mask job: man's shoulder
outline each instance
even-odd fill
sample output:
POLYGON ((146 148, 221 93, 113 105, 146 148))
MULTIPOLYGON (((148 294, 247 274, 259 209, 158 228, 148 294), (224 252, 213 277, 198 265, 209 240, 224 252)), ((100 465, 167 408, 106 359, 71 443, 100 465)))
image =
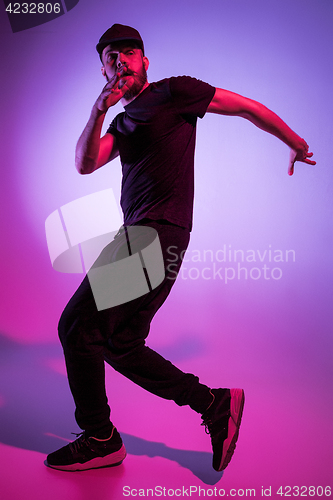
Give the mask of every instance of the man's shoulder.
POLYGON ((196 84, 205 83, 203 81, 195 77, 187 75, 179 75, 175 76, 172 76, 164 78, 160 80, 156 81, 151 84, 152 85, 162 86, 168 84, 177 84, 181 85, 192 84, 198 83, 196 84))
POLYGON ((203 89, 212 88, 211 85, 195 77, 186 75, 179 76, 173 76, 162 79, 157 81, 150 84, 151 90, 163 90, 168 91, 171 95, 178 94, 194 93, 203 89))

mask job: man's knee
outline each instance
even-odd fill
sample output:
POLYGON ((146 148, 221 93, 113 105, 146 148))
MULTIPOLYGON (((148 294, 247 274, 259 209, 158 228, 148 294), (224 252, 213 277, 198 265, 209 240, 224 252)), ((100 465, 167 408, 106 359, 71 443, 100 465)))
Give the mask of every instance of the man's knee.
POLYGON ((81 318, 82 314, 73 307, 71 307, 70 301, 66 306, 62 313, 58 323, 58 335, 61 343, 64 348, 68 344, 70 338, 73 344, 73 338, 77 335, 79 330, 81 329, 79 325, 84 323, 81 318))
POLYGON ((58 325, 58 335, 61 343, 64 348, 68 334, 68 329, 69 331, 68 324, 68 314, 66 311, 66 307, 59 320, 58 325))

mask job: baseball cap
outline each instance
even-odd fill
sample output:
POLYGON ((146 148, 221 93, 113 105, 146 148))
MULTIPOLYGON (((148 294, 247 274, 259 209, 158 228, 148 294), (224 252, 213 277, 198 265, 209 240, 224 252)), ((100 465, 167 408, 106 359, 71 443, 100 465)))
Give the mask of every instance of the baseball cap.
POLYGON ((144 46, 142 38, 137 30, 129 26, 119 24, 115 24, 105 32, 101 37, 96 47, 97 52, 101 55, 105 47, 114 42, 128 40, 135 41, 144 54, 144 46))

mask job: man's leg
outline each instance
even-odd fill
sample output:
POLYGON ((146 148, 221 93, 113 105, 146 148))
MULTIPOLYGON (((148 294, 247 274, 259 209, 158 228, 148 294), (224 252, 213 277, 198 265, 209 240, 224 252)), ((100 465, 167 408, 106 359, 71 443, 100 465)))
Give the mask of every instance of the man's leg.
MULTIPOLYGON (((79 426, 88 432, 106 432, 110 430, 110 413, 105 390, 105 375, 104 358, 117 370, 147 390, 166 399, 171 399, 180 405, 189 404, 192 408, 201 413, 205 410, 212 400, 208 387, 199 384, 198 378, 191 374, 185 374, 171 363, 145 345, 145 340, 148 334, 152 318, 167 298, 175 281, 174 277, 181 264, 181 256, 188 246, 189 232, 176 226, 152 222, 149 226, 157 228, 165 262, 167 263, 168 247, 172 244, 173 255, 172 268, 166 270, 166 277, 158 287, 142 297, 109 309, 98 312, 87 276, 83 281, 65 309, 59 322, 59 335, 64 351, 69 382, 76 406, 76 418, 79 426), (178 253, 178 258, 173 257, 178 253)), ((127 245, 124 232, 109 245, 107 259, 111 261, 117 260, 127 245)), ((140 247, 141 242, 137 242, 135 246, 140 247)))
POLYGON ((105 387, 105 367, 103 353, 106 341, 98 330, 97 311, 87 276, 67 305, 59 321, 59 335, 64 352, 69 383, 76 407, 75 414, 78 425, 85 431, 74 442, 48 455, 45 465, 56 469, 74 471, 116 465, 120 464, 127 454, 119 433, 110 421, 110 409, 107 402, 105 387))
MULTIPOLYGON (((118 371, 148 391, 166 399, 174 400, 178 405, 189 405, 192 409, 201 414, 206 431, 211 437, 213 452, 213 466, 215 470, 223 470, 228 465, 234 452, 239 431, 244 403, 244 392, 240 389, 215 389, 211 390, 206 386, 199 383, 199 379, 193 375, 184 373, 144 344, 149 331, 149 325, 155 313, 165 300, 169 293, 174 281, 174 271, 179 270, 181 263, 181 258, 184 254, 188 243, 184 231, 180 228, 168 225, 163 227, 155 223, 148 223, 158 231, 163 252, 166 269, 166 279, 157 289, 146 296, 138 314, 134 315, 130 321, 118 328, 108 328, 114 332, 108 343, 108 347, 105 351, 105 360, 118 371), (168 262, 170 243, 172 244, 172 266, 168 268, 168 262)), ((108 324, 108 310, 103 320, 108 324)))
MULTIPOLYGON (((116 453, 115 459, 119 462, 121 440, 110 421, 110 412, 105 391, 104 355, 111 365, 129 378, 149 391, 167 399, 173 399, 179 405, 189 404, 195 411, 202 413, 209 407, 215 397, 206 386, 200 384, 198 378, 190 374, 185 374, 145 345, 145 338, 148 336, 150 321, 169 293, 174 280, 169 279, 168 274, 160 286, 145 296, 108 310, 98 312, 93 297, 87 277, 83 282, 65 309, 59 324, 59 334, 64 350, 69 381, 76 406, 76 418, 80 427, 86 431, 85 436, 103 440, 113 432, 113 440, 117 449, 109 454, 116 453)), ((179 249, 179 256, 188 245, 188 235, 185 230, 164 224, 159 230, 161 244, 165 258, 168 243, 179 249)), ((60 468, 50 461, 63 461, 63 456, 48 456, 48 465, 60 468)), ((122 240, 118 239, 116 243, 110 246, 112 251, 121 249, 122 240)), ((85 465, 73 464, 82 470, 85 465)), ((181 262, 179 258, 175 265, 179 268, 181 262)), ((105 462, 97 460, 98 467, 105 462)), ((109 450, 102 449, 102 455, 109 450)), ((176 268, 173 264, 173 276, 176 268)), ((153 222, 152 226, 159 227, 153 222)), ((85 444, 81 442, 80 448, 85 444)))

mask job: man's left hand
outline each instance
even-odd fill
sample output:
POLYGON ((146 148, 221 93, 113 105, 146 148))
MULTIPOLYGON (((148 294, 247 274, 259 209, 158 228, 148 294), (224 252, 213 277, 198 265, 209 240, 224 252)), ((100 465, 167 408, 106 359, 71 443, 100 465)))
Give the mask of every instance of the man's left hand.
POLYGON ((288 173, 289 175, 293 175, 295 162, 298 161, 312 165, 316 165, 316 161, 309 159, 313 156, 313 152, 308 152, 309 147, 305 141, 304 141, 301 147, 297 149, 290 149, 290 156, 288 169, 288 173))

